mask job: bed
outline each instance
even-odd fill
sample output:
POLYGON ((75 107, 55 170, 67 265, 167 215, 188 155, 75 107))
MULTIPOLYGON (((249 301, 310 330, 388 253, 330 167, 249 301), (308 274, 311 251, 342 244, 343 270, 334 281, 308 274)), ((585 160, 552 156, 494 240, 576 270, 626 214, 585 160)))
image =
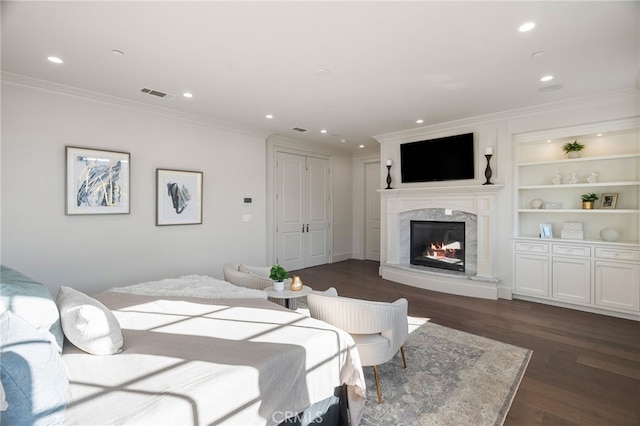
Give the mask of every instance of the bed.
POLYGON ((336 388, 346 384, 351 424, 357 425, 364 405, 365 385, 358 354, 350 335, 327 324, 269 302, 259 295, 254 297, 217 297, 215 293, 199 297, 201 284, 172 291, 162 281, 116 289, 92 296, 114 314, 120 325, 124 344, 120 353, 106 356, 90 355, 65 340, 61 357, 67 369, 69 385, 69 396, 63 424, 76 425, 98 424, 245 425, 276 425, 313 404, 334 395, 336 388), (152 294, 154 286, 162 295, 152 294))

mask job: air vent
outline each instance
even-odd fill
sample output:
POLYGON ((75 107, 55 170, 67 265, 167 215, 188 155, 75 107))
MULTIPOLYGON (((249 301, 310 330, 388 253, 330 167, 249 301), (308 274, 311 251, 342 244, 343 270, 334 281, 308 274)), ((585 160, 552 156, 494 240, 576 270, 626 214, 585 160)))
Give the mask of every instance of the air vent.
POLYGON ((303 128, 295 127, 291 129, 291 130, 302 133, 307 132, 308 130, 303 128))
POLYGON ((174 97, 173 96, 163 92, 147 88, 144 88, 140 90, 143 93, 162 98, 166 99, 170 99, 174 97))

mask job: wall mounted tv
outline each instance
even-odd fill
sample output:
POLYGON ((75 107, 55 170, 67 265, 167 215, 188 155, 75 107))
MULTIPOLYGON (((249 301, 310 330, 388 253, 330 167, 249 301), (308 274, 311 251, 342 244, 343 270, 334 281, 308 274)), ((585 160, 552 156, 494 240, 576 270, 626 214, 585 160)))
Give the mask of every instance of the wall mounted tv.
POLYGON ((473 133, 464 134, 414 142, 400 144, 401 170, 401 177, 402 183, 475 179, 474 160, 474 137, 473 133))

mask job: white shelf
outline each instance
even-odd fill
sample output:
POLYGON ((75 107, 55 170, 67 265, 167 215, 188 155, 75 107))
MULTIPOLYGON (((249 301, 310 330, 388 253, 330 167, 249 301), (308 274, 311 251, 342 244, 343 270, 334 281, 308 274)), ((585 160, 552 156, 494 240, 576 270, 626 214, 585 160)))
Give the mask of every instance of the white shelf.
POLYGON ((553 184, 531 185, 527 185, 519 186, 518 189, 526 190, 527 189, 555 189, 578 188, 603 187, 632 186, 640 186, 640 181, 622 181, 620 182, 607 182, 589 183, 567 184, 559 184, 557 185, 553 184))
POLYGON ((537 166, 555 164, 563 163, 564 164, 587 162, 593 161, 614 160, 624 159, 631 158, 636 158, 640 157, 640 153, 632 153, 630 154, 623 154, 607 156, 591 157, 584 157, 571 159, 567 158, 563 159, 553 160, 537 162, 527 162, 518 164, 518 167, 537 166))
POLYGON ((595 214, 599 213, 614 214, 635 214, 640 213, 640 210, 634 209, 518 209, 518 213, 578 213, 595 214))

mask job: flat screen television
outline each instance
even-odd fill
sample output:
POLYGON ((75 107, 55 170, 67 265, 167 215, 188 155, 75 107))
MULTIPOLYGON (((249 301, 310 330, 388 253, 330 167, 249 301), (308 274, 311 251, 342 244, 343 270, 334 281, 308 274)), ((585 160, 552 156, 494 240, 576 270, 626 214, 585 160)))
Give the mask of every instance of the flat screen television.
POLYGON ((405 143, 400 145, 401 168, 401 177, 402 183, 441 181, 475 179, 474 138, 473 132, 459 135, 450 136, 434 139, 405 143))

